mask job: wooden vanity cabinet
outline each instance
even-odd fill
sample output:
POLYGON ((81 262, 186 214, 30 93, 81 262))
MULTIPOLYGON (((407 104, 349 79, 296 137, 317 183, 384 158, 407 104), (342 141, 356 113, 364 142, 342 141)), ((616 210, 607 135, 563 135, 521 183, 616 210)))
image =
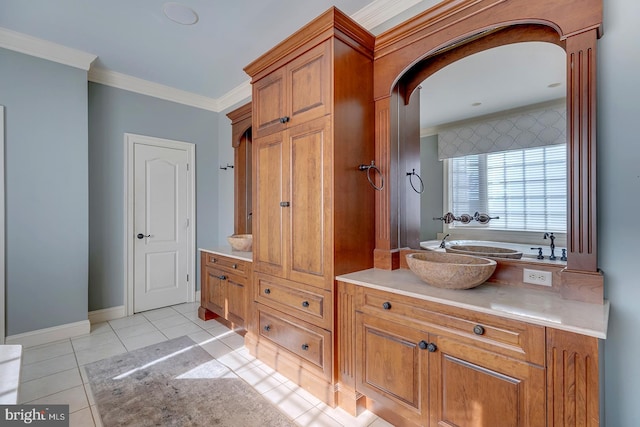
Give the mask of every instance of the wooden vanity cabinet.
POLYGON ((248 290, 252 271, 251 262, 202 251, 201 256, 201 305, 198 312, 200 319, 207 320, 219 317, 235 327, 245 328, 248 310, 249 294, 248 290))
POLYGON ((339 302, 337 315, 341 326, 337 333, 339 395, 343 407, 353 413, 364 406, 397 426, 574 426, 578 425, 597 426, 599 422, 598 377, 598 339, 523 322, 338 281, 339 302))
POLYGON ((374 232, 374 190, 357 166, 371 163, 375 155, 373 120, 373 57, 374 37, 338 9, 332 8, 245 68, 252 79, 253 131, 253 230, 254 266, 252 319, 244 340, 251 353, 330 405, 335 405, 335 382, 333 354, 334 320, 333 316, 335 276, 373 266, 374 232))

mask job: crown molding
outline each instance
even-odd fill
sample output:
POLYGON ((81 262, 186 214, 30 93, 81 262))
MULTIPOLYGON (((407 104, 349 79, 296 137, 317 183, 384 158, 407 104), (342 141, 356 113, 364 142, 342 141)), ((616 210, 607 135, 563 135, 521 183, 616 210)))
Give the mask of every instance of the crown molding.
POLYGON ((96 67, 92 67, 88 74, 88 80, 97 83, 141 94, 198 108, 219 113, 220 109, 218 100, 153 82, 124 74, 96 67))
POLYGON ((250 80, 247 80, 241 84, 228 92, 217 99, 220 110, 218 111, 222 111, 235 105, 240 102, 251 98, 252 94, 252 89, 250 80))
POLYGON ((28 35, 10 30, 0 27, 0 47, 10 50, 66 65, 88 71, 92 62, 98 57, 92 54, 28 35))
POLYGON ((422 1, 423 0, 376 0, 351 15, 351 18, 368 30, 370 30, 380 25, 422 1))

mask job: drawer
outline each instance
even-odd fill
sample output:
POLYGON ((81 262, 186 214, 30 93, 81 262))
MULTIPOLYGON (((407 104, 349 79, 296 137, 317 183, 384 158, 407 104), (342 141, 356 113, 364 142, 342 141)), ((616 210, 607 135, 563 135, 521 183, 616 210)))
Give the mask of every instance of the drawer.
POLYGON ((223 256, 218 254, 214 254, 206 252, 202 252, 202 258, 201 262, 205 265, 211 267, 222 269, 239 275, 246 276, 248 268, 247 265, 247 261, 240 260, 233 258, 223 256))
POLYGON ((261 338, 265 338, 301 358, 311 363, 322 370, 326 375, 330 373, 331 337, 331 333, 322 329, 306 323, 285 314, 263 308, 258 305, 259 331, 261 338))
POLYGON ((291 281, 262 274, 255 274, 255 300, 261 303, 290 314, 316 325, 331 330, 332 314, 331 292, 318 288, 291 281))
POLYGON ((372 314, 380 317, 413 325, 429 332, 452 337, 478 347, 514 358, 545 366, 545 327, 473 311, 380 291, 359 287, 356 310, 372 314))

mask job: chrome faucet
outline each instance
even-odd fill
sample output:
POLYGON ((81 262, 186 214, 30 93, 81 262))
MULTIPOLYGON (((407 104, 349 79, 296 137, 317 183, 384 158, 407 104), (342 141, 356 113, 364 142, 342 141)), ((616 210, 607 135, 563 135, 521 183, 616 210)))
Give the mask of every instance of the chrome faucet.
POLYGON ((555 242, 554 244, 555 236, 551 233, 546 233, 543 235, 543 239, 545 239, 545 241, 548 237, 550 240, 550 248, 551 252, 549 258, 549 260, 556 260, 556 257, 554 253, 555 247, 555 242))
POLYGON ((443 238, 440 244, 439 248, 445 248, 445 242, 446 238, 450 236, 450 234, 446 234, 443 238))

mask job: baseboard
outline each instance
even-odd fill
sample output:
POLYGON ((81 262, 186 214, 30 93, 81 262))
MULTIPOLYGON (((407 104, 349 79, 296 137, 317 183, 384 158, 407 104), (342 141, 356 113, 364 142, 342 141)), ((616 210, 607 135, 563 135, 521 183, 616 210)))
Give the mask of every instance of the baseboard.
POLYGON ((125 309, 124 304, 120 306, 113 307, 92 311, 88 313, 88 318, 91 324, 100 323, 125 317, 125 309))
POLYGON ((81 321, 52 327, 9 336, 6 337, 6 344, 19 344, 26 348, 49 343, 64 339, 72 338, 88 334, 90 333, 90 323, 88 319, 81 321))

